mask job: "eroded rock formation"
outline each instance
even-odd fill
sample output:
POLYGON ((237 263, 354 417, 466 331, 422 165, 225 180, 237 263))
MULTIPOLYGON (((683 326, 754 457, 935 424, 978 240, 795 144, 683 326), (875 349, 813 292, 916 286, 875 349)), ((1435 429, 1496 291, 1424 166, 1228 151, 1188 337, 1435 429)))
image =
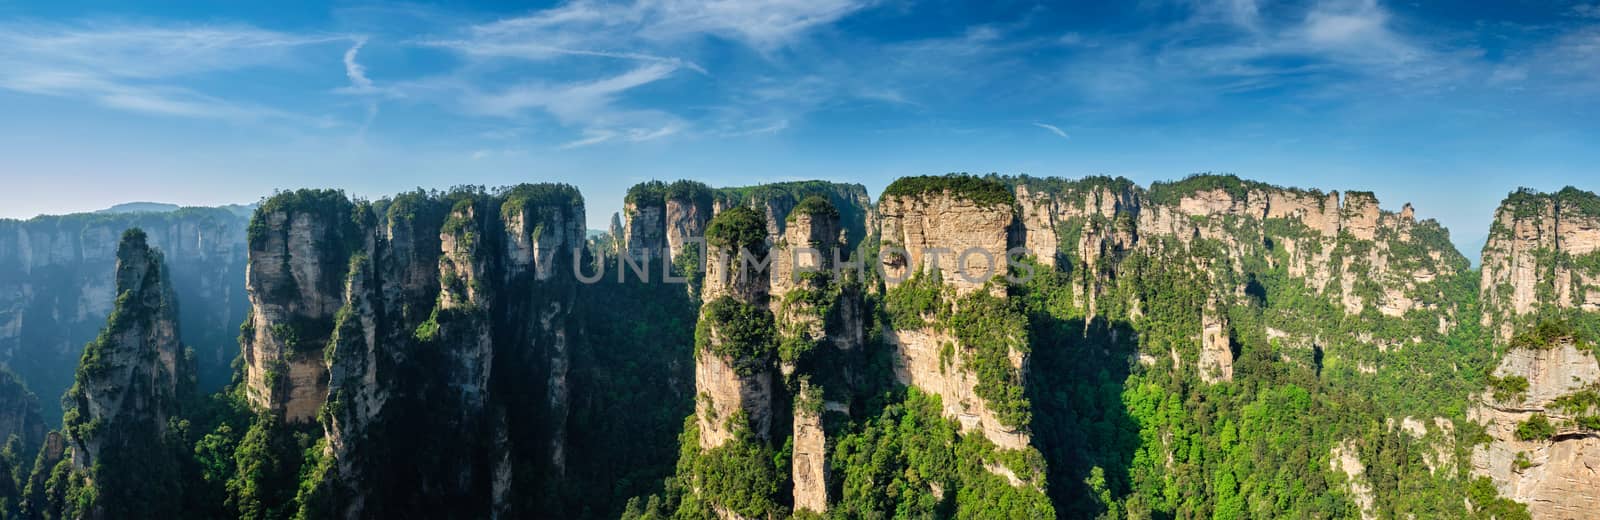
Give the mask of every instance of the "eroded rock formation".
POLYGON ((1475 447, 1471 458, 1473 473, 1489 476, 1503 496, 1526 504, 1534 518, 1581 518, 1600 506, 1600 477, 1591 470, 1600 466, 1600 434, 1573 424, 1579 414, 1596 412, 1588 409, 1569 410, 1556 405, 1558 399, 1591 388, 1600 381, 1600 366, 1590 352, 1578 350, 1568 338, 1549 348, 1519 348, 1508 352, 1492 375, 1498 378, 1518 378, 1527 385, 1523 392, 1486 390, 1468 416, 1481 424, 1492 441, 1475 447), (1526 432, 1519 437, 1518 430, 1530 421, 1546 421, 1554 430, 1530 438, 1526 432))
POLYGON ((175 456, 187 447, 172 444, 168 434, 169 420, 178 416, 181 398, 193 392, 194 368, 179 339, 176 302, 160 252, 150 249, 145 232, 136 228, 124 233, 118 247, 114 282, 118 298, 98 339, 86 346, 84 357, 78 368, 76 383, 63 400, 67 408, 63 422, 73 471, 70 481, 56 483, 70 494, 81 493, 86 499, 67 505, 63 514, 87 518, 113 518, 176 515, 181 507, 181 488, 175 456))
POLYGON ((1480 290, 1485 303, 1482 317, 1483 325, 1493 327, 1501 341, 1510 339, 1518 327, 1532 324, 1528 317, 1542 310, 1576 309, 1585 312, 1600 312, 1600 270, 1593 261, 1600 248, 1600 201, 1594 194, 1568 188, 1555 194, 1543 194, 1526 190, 1513 193, 1497 210, 1483 254, 1480 290))
MULTIPOLYGON (((950 293, 940 298, 957 299, 980 290, 992 298, 1007 297, 1004 277, 1015 217, 1009 200, 986 200, 974 194, 933 184, 924 191, 913 187, 901 193, 891 188, 880 202, 883 249, 899 248, 903 250, 882 255, 885 286, 891 291, 915 276, 939 281, 933 291, 950 293)), ((979 395, 979 377, 969 366, 977 353, 951 330, 937 324, 897 324, 885 330, 885 340, 896 350, 895 376, 902 382, 940 396, 945 416, 958 420, 964 431, 980 431, 988 440, 1003 449, 1021 449, 1030 445, 1026 426, 1004 422, 993 404, 979 395)), ((1026 353, 1010 348, 1004 358, 1019 380, 1026 377, 1026 353)), ((986 187, 991 195, 996 188, 986 187)))
POLYGON ((174 291, 186 304, 178 312, 182 335, 196 351, 200 387, 207 392, 219 389, 230 379, 229 365, 238 353, 236 338, 248 307, 244 285, 246 217, 224 208, 185 208, 174 211, 113 214, 81 214, 38 217, 24 221, 0 219, 0 362, 20 374, 34 393, 44 397, 40 410, 52 423, 59 414, 58 398, 70 385, 83 347, 105 323, 116 299, 114 273, 117 246, 122 231, 136 227, 145 231, 150 246, 165 252, 174 291))
POLYGON ((336 192, 291 192, 267 201, 256 217, 260 234, 252 234, 250 293, 256 302, 244 345, 251 400, 295 423, 322 417, 329 464, 318 468, 325 501, 301 505, 318 514, 348 517, 400 514, 396 507, 463 514, 463 503, 476 515, 519 515, 538 510, 551 497, 530 491, 559 479, 564 470, 570 358, 570 318, 576 286, 572 265, 584 252, 583 201, 573 188, 556 185, 522 185, 489 192, 412 193, 373 203, 352 203, 336 192), (399 467, 386 454, 400 452, 420 454, 399 467), (274 377, 273 368, 288 366, 288 378, 274 377))

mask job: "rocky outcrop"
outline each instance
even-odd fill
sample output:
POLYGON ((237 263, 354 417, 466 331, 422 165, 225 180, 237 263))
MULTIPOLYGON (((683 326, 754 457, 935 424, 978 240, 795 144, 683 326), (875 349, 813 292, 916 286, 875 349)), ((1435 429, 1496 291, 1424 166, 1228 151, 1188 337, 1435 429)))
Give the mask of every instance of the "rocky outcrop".
POLYGON ((1575 309, 1587 312, 1600 312, 1600 270, 1593 261, 1600 250, 1600 196, 1570 187, 1553 195, 1524 190, 1513 193, 1497 209, 1488 240, 1484 246, 1480 289, 1484 300, 1482 322, 1495 330, 1500 340, 1509 339, 1517 326, 1529 324, 1529 317, 1542 310, 1575 309))
POLYGON ((860 185, 810 181, 779 183, 742 187, 713 188, 695 181, 682 180, 669 183, 651 181, 635 185, 629 191, 623 208, 627 218, 624 234, 625 248, 642 260, 642 251, 651 250, 653 258, 675 259, 687 249, 692 249, 694 241, 702 238, 708 223, 715 215, 735 207, 748 207, 762 214, 766 220, 767 235, 775 242, 782 238, 792 212, 806 198, 819 197, 833 205, 840 214, 841 240, 844 248, 852 251, 863 243, 870 231, 876 229, 876 215, 865 187, 860 185))
MULTIPOLYGON (((823 409, 819 403, 802 401, 795 411, 793 426, 793 443, 792 460, 793 502, 796 510, 807 510, 818 513, 824 513, 828 510, 829 496, 828 491, 829 473, 828 455, 832 447, 822 421, 823 409)), ((806 395, 811 392, 806 384, 801 384, 800 395, 806 395)))
POLYGON ((1228 326, 1226 317, 1213 310, 1206 313, 1202 321, 1201 346, 1199 361, 1199 371, 1201 379, 1209 383, 1233 380, 1234 354, 1232 344, 1228 335, 1228 326))
POLYGON ((860 369, 847 363, 833 364, 825 360, 849 359, 843 354, 858 350, 861 317, 850 303, 858 300, 858 278, 854 272, 835 271, 835 260, 848 261, 851 253, 843 250, 838 208, 821 196, 811 196, 800 202, 787 216, 784 234, 773 249, 770 300, 778 332, 780 370, 793 393, 793 438, 792 479, 794 508, 826 513, 829 500, 829 468, 827 457, 834 445, 823 425, 823 417, 828 411, 827 394, 847 395, 852 373, 860 369))
POLYGON ((581 261, 585 243, 583 201, 574 188, 557 185, 522 185, 490 191, 469 189, 443 193, 410 193, 373 203, 352 203, 339 192, 291 192, 266 201, 255 219, 249 285, 255 306, 243 345, 252 402, 293 422, 322 417, 329 464, 317 467, 320 502, 302 504, 305 514, 356 518, 405 514, 444 514, 525 516, 541 509, 551 497, 535 492, 560 478, 565 469, 571 345, 570 315, 575 297, 574 261, 581 261), (270 369, 298 364, 312 377, 272 379, 270 369), (418 453, 401 464, 385 454, 418 453))
MULTIPOLYGON (((1079 278, 1081 301, 1094 314, 1105 283, 1115 278, 1114 265, 1130 251, 1154 252, 1169 248, 1163 244, 1171 239, 1186 245, 1198 239, 1220 240, 1235 272, 1241 272, 1240 262, 1246 258, 1273 258, 1273 249, 1285 252, 1288 273, 1320 293, 1336 295, 1348 314, 1354 315, 1369 307, 1396 318, 1413 309, 1433 309, 1445 290, 1435 280, 1465 273, 1467 261, 1453 250, 1443 229, 1433 221, 1416 221, 1409 204, 1399 214, 1380 211, 1376 197, 1368 192, 1339 193, 1278 187, 1220 175, 1197 175, 1175 183, 1156 183, 1146 192, 1124 179, 1091 178, 1078 181, 1020 178, 1011 180, 1019 199, 1021 231, 1030 249, 1044 261, 1042 249, 1051 245, 1050 235, 1057 236, 1055 247, 1091 275, 1079 278), (1362 285, 1382 287, 1374 297, 1362 285)), ((1243 292, 1242 286, 1223 291, 1243 292)))
POLYGON ((771 274, 769 269, 758 269, 745 264, 745 258, 765 258, 768 251, 765 216, 743 207, 720 212, 709 225, 707 238, 710 254, 702 296, 703 305, 696 335, 696 389, 698 397, 696 411, 702 449, 709 449, 723 445, 745 429, 757 439, 770 439, 771 431, 776 365, 775 327, 769 304, 771 274))
POLYGON ((113 274, 118 240, 123 231, 136 227, 145 231, 150 246, 166 252, 170 278, 177 296, 186 302, 179 314, 181 334, 196 351, 200 387, 208 392, 221 388, 230 378, 229 364, 238 353, 236 338, 248 306, 244 286, 246 218, 224 208, 184 208, 177 211, 43 216, 24 221, 0 219, 0 361, 17 373, 35 394, 51 397, 40 404, 45 417, 59 417, 59 397, 70 385, 84 345, 94 338, 111 311, 115 299, 113 274))
MULTIPOLYGON (((888 189, 880 203, 882 249, 901 248, 901 252, 882 254, 885 285, 891 292, 915 275, 939 280, 936 297, 957 299, 980 291, 992 298, 1007 298, 1004 278, 1007 255, 1016 236, 1012 233, 1015 216, 1006 189, 985 180, 974 186, 949 185, 949 178, 904 178, 888 189)), ((900 324, 885 328, 884 339, 895 349, 895 375, 901 382, 940 396, 944 415, 960 422, 963 431, 978 431, 1002 449, 1026 449, 1030 438, 1024 425, 1005 424, 992 404, 978 394, 978 376, 967 368, 974 353, 970 345, 939 324, 900 324)), ((1026 353, 1013 349, 1005 357, 1017 379, 1026 378, 1026 353)))
POLYGON ((289 422, 308 422, 314 420, 327 395, 327 369, 322 353, 332 334, 336 314, 344 304, 342 293, 349 260, 355 246, 365 242, 353 219, 357 208, 339 192, 304 190, 278 195, 263 204, 252 219, 249 236, 249 263, 245 280, 252 309, 240 336, 247 394, 253 404, 280 414, 289 422))
POLYGON ((1526 385, 1523 391, 1487 390, 1469 412, 1469 419, 1481 424, 1492 441, 1474 448, 1471 459, 1473 473, 1490 478, 1503 496, 1526 504, 1534 518, 1581 518, 1600 506, 1600 477, 1591 468, 1600 467, 1600 434, 1573 424, 1575 413, 1593 414, 1598 410, 1574 410, 1555 405, 1558 398, 1591 388, 1600 381, 1600 365, 1591 353, 1575 347, 1569 337, 1548 348, 1517 348, 1507 353, 1492 375, 1498 378, 1520 378, 1526 385), (1553 425, 1553 433, 1532 438, 1518 436, 1518 428, 1532 420, 1542 420, 1553 425))
POLYGON ((194 391, 193 369, 178 336, 177 304, 168 280, 162 254, 149 248, 144 231, 134 228, 124 233, 118 249, 115 275, 118 298, 106 326, 95 341, 86 346, 75 384, 62 401, 68 407, 63 421, 74 471, 84 478, 59 485, 90 487, 87 501, 67 506, 83 517, 96 518, 176 514, 180 509, 178 475, 174 464, 149 464, 149 458, 173 457, 185 447, 169 444, 169 419, 178 417, 180 398, 194 391))
POLYGON ((1374 506, 1375 502, 1372 488, 1366 477, 1366 466, 1361 461, 1358 456, 1359 451, 1353 441, 1347 440, 1335 446, 1331 451, 1329 457, 1330 469, 1343 474, 1345 481, 1345 490, 1355 501, 1363 520, 1373 520, 1377 518, 1374 506))
MULTIPOLYGON (((879 212, 882 218, 883 266, 886 286, 891 289, 915 273, 937 274, 943 282, 961 294, 984 288, 986 283, 1004 275, 1014 214, 1010 204, 987 204, 956 193, 945 192, 911 196, 887 196, 879 202, 879 212)), ((1001 284, 988 285, 991 291, 1001 291, 1001 284)))
MULTIPOLYGON (((1030 437, 1026 431, 1004 424, 987 401, 977 394, 977 376, 961 368, 965 360, 957 339, 948 334, 925 329, 885 330, 885 339, 896 352, 895 376, 903 383, 940 396, 944 415, 959 422, 963 432, 981 432, 986 439, 1003 449, 1022 449, 1029 445, 1030 437)), ((1024 359, 1019 353, 1012 358, 1015 367, 1022 367, 1024 359)))
POLYGON ((665 217, 667 258, 676 259, 689 247, 689 240, 703 238, 706 224, 712 216, 709 189, 699 184, 692 190, 686 190, 682 193, 672 193, 665 201, 665 217))

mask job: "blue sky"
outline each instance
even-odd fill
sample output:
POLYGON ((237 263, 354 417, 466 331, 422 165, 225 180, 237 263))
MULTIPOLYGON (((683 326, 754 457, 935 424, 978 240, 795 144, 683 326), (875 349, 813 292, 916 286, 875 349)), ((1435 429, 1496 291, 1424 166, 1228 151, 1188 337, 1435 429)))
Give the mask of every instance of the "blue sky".
POLYGON ((1496 202, 1515 187, 1600 189, 1600 3, 1585 1, 1434 2, 1195 0, 1104 2, 926 2, 895 0, 678 0, 438 3, 168 2, 147 6, 124 2, 0 0, 0 217, 91 210, 134 199, 204 205, 255 201, 276 188, 335 187, 372 198, 416 187, 555 181, 574 183, 586 194, 591 227, 603 227, 629 185, 642 180, 690 178, 721 186, 811 178, 864 183, 875 193, 898 176, 956 171, 1018 173, 1045 176, 1124 175, 1144 184, 1208 170, 1301 187, 1374 190, 1388 210, 1413 201, 1420 216, 1441 219, 1469 252, 1480 245, 1496 202))

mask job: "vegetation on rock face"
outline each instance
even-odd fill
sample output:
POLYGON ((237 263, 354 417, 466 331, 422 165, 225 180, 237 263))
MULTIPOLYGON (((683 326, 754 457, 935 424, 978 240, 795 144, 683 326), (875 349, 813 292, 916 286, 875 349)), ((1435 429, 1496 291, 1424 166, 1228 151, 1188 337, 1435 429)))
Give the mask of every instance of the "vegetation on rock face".
POLYGON ((1015 196, 1007 186, 996 177, 979 177, 963 173, 954 173, 940 176, 901 177, 885 188, 881 198, 904 198, 919 199, 929 195, 947 193, 955 197, 971 201, 982 207, 990 207, 998 205, 1010 205, 1015 203, 1015 196))
POLYGON ((750 208, 741 206, 726 210, 712 218, 707 225, 705 237, 711 247, 722 249, 731 249, 735 251, 745 250, 758 255, 765 250, 765 242, 767 235, 766 221, 763 215, 750 208))
POLYGON ((1556 430, 1544 414, 1534 414, 1524 421, 1518 424, 1514 433, 1517 439, 1525 441, 1545 440, 1554 435, 1556 430))
POLYGON ((797 215, 806 215, 825 219, 830 217, 835 218, 839 217, 839 212, 837 208, 824 197, 817 195, 811 195, 800 201, 793 209, 786 220, 793 221, 797 215))
POLYGON ((940 398, 912 388, 875 398, 882 411, 875 416, 867 416, 861 429, 841 437, 830 459, 834 470, 840 477, 842 495, 832 514, 839 518, 869 518, 889 512, 903 518, 1055 518, 1056 510, 1042 490, 1046 485, 1043 472, 1044 461, 1037 458, 1037 452, 1007 452, 997 449, 979 434, 962 434, 956 421, 941 416, 940 398), (991 468, 1004 468, 1024 481, 1023 485, 1014 485, 991 468))
POLYGON ((741 375, 750 375, 770 364, 777 345, 773 315, 767 307, 742 302, 730 296, 722 296, 705 304, 695 335, 696 349, 729 360, 735 371, 741 375))
POLYGON ((1175 182, 1154 182, 1149 189, 1149 198, 1154 204, 1175 205, 1183 198, 1196 193, 1208 191, 1221 190, 1236 200, 1243 200, 1251 190, 1277 190, 1284 189, 1265 183, 1245 180, 1231 174, 1197 173, 1175 182))
POLYGON ((1509 209, 1514 218, 1528 218, 1540 215, 1545 211, 1557 209, 1565 214, 1574 214, 1590 217, 1600 217, 1600 195, 1570 186, 1568 186, 1555 193, 1543 193, 1530 188, 1521 188, 1508 194, 1500 206, 1509 209))

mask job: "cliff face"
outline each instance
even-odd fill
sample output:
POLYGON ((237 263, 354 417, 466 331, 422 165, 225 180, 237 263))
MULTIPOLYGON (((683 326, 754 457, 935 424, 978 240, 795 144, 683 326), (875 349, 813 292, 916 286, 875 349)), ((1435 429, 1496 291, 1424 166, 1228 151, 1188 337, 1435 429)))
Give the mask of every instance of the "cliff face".
POLYGON ((1528 325, 1540 311, 1578 310, 1585 312, 1600 312, 1600 265, 1595 261, 1600 250, 1600 199, 1591 193, 1569 188, 1553 195, 1521 190, 1511 195, 1497 210, 1483 254, 1481 289, 1484 305, 1482 323, 1493 329, 1501 340, 1510 339, 1518 327, 1528 325))
POLYGON ((489 192, 411 193, 373 203, 352 203, 336 192, 292 192, 267 201, 255 217, 249 274, 253 308, 244 343, 247 381, 252 402, 295 423, 321 419, 329 464, 317 467, 321 501, 301 503, 302 510, 321 515, 363 517, 413 511, 516 515, 538 510, 551 496, 538 492, 564 472, 570 357, 570 315, 574 299, 573 254, 584 249, 583 203, 576 191, 564 185, 523 185, 489 192), (418 453, 402 464, 383 454, 418 453))
POLYGON ((1481 424, 1492 441, 1475 447, 1471 459, 1473 473, 1490 477, 1502 496, 1524 503, 1535 518, 1579 518, 1600 506, 1600 478, 1590 469, 1600 465, 1600 434, 1577 423, 1580 418, 1600 411, 1585 405, 1572 406, 1572 396, 1589 394, 1600 379, 1600 366, 1590 352, 1578 350, 1569 339, 1561 339, 1557 344, 1542 348, 1516 348, 1507 353, 1493 373, 1495 377, 1521 381, 1526 386, 1522 392, 1486 390, 1468 417, 1481 424), (1527 425, 1531 421, 1543 421, 1554 426, 1549 432, 1530 434, 1527 425))
POLYGON ((247 393, 253 404, 281 414, 290 422, 312 422, 327 395, 327 367, 320 352, 334 330, 335 315, 343 305, 341 296, 351 252, 365 241, 353 218, 356 206, 336 192, 306 190, 279 195, 263 204, 251 221, 249 233, 249 263, 245 280, 252 309, 240 334, 247 393))
POLYGON ((748 207, 762 214, 766 221, 766 233, 776 241, 783 237, 793 211, 804 199, 818 197, 832 205, 840 214, 841 241, 847 251, 861 245, 876 227, 876 214, 866 189, 862 185, 809 181, 767 184, 744 187, 712 188, 700 182, 681 180, 671 183, 655 181, 639 184, 629 190, 624 206, 627 217, 623 238, 626 248, 638 259, 641 251, 652 250, 652 258, 674 260, 688 248, 691 240, 702 238, 709 222, 715 215, 736 207, 748 207))
POLYGON ((1592 397, 1600 381, 1600 369, 1591 350, 1600 302, 1600 265, 1594 262, 1600 246, 1600 196, 1570 188, 1551 195, 1524 190, 1510 194, 1497 211, 1484 251, 1480 287, 1482 298, 1481 322, 1498 343, 1511 346, 1496 368, 1489 388, 1478 397, 1469 417, 1483 426, 1491 441, 1474 447, 1471 464, 1474 474, 1489 477, 1502 496, 1525 503, 1535 518, 1583 517, 1600 505, 1600 495, 1593 491, 1600 483, 1591 468, 1600 466, 1600 436, 1595 429, 1600 406, 1592 397))
POLYGON ((771 284, 771 271, 745 267, 741 262, 741 250, 759 259, 767 255, 766 224, 763 216, 747 208, 735 208, 721 213, 712 221, 707 240, 711 250, 702 297, 703 305, 696 335, 696 382, 700 444, 703 449, 716 448, 731 440, 742 430, 763 441, 770 439, 776 366, 773 316, 768 306, 771 284))
MULTIPOLYGON (((1420 311, 1437 322, 1406 337, 1364 337, 1362 343, 1381 351, 1444 336, 1461 320, 1461 302, 1451 296, 1468 268, 1466 259, 1453 249, 1444 230, 1434 221, 1417 221, 1409 204, 1397 212, 1381 211, 1373 194, 1362 192, 1339 193, 1276 187, 1225 176, 1197 176, 1177 182, 1156 184, 1146 191, 1123 179, 1093 178, 1077 181, 1023 178, 1010 180, 1020 200, 1020 233, 1041 264, 1056 264, 1069 274, 1075 301, 1092 316, 1108 313, 1138 320, 1148 311, 1142 296, 1111 302, 1101 300, 1131 273, 1128 258, 1157 263, 1170 272, 1187 273, 1195 287, 1210 288, 1202 295, 1211 310, 1196 309, 1194 336, 1199 346, 1201 370, 1208 382, 1231 379, 1232 352, 1227 310, 1262 298, 1255 278, 1261 270, 1283 269, 1289 278, 1319 297, 1332 298, 1347 316, 1373 315, 1414 322, 1412 311, 1420 311)), ((1279 339, 1304 345, 1322 343, 1316 337, 1277 332, 1279 339)))
MULTIPOLYGON (((693 421, 700 448, 679 462, 681 477, 700 489, 687 498, 689 510, 702 510, 723 518, 750 518, 771 514, 777 501, 819 513, 828 511, 833 478, 827 462, 835 437, 824 424, 830 414, 848 416, 852 387, 861 375, 865 330, 860 271, 834 272, 835 261, 861 263, 857 254, 844 245, 853 236, 859 243, 872 210, 851 194, 865 195, 859 187, 808 182, 712 190, 701 185, 679 181, 666 188, 668 208, 708 207, 716 214, 703 224, 708 254, 699 297, 702 304, 696 332, 695 359, 696 410, 693 421), (730 481, 724 474, 750 462, 732 462, 748 457, 769 457, 786 442, 792 447, 788 475, 743 475, 730 481), (730 486, 779 487, 755 502, 722 492, 730 486), (706 206, 707 196, 717 201, 706 206)), ((671 225, 668 240, 686 244, 696 225, 671 225)), ((671 222, 689 222, 689 210, 669 211, 671 222)))
POLYGON ((28 389, 24 383, 8 370, 0 370, 0 439, 9 439, 14 436, 21 444, 22 453, 30 453, 43 442, 47 428, 40 411, 40 403, 35 394, 28 389))
POLYGON ((178 337, 177 306, 160 253, 149 249, 145 233, 136 228, 125 232, 117 251, 116 281, 117 301, 99 338, 86 346, 75 384, 62 401, 69 405, 63 421, 75 477, 64 486, 92 488, 89 503, 68 504, 77 514, 90 518, 170 515, 179 512, 181 487, 173 451, 182 449, 168 439, 168 419, 178 416, 180 397, 193 392, 193 370, 178 337))
MULTIPOLYGON (((1007 295, 1004 277, 1014 215, 1008 201, 987 201, 967 193, 936 186, 918 192, 913 188, 899 194, 892 185, 881 201, 884 284, 891 295, 903 284, 932 284, 927 288, 961 313, 967 294, 984 293, 980 297, 1004 299, 1007 295)), ((972 368, 979 354, 970 339, 989 341, 995 338, 964 338, 958 330, 935 319, 921 323, 895 323, 885 331, 885 340, 896 349, 895 375, 901 382, 940 396, 946 416, 960 421, 963 431, 976 431, 1002 449, 1022 449, 1030 445, 1026 425, 1002 420, 994 404, 979 393, 980 375, 972 368)), ((1015 380, 1008 383, 1020 386, 1026 373, 1026 351, 1009 345, 997 354, 1015 380)))
MULTIPOLYGON (((879 210, 882 217, 882 241, 884 249, 901 248, 905 255, 886 255, 884 269, 887 287, 891 289, 913 273, 938 274, 942 281, 962 294, 983 288, 988 280, 1002 274, 1014 214, 1009 204, 986 204, 952 193, 932 193, 918 196, 887 196, 881 201, 879 210)), ((994 284, 991 289, 998 290, 1001 284, 994 284)))
MULTIPOLYGON (((229 364, 237 354, 236 336, 247 308, 244 284, 246 218, 222 208, 186 208, 166 213, 90 214, 39 217, 26 221, 0 220, 0 360, 18 374, 36 395, 59 396, 72 384, 72 373, 85 343, 93 339, 109 314, 115 300, 113 275, 118 237, 124 230, 137 227, 145 231, 150 245, 167 253, 171 281, 177 296, 187 303, 180 311, 181 333, 196 351, 201 389, 219 390, 230 378, 229 364)), ((58 417, 58 402, 52 397, 41 404, 45 417, 58 417)))

